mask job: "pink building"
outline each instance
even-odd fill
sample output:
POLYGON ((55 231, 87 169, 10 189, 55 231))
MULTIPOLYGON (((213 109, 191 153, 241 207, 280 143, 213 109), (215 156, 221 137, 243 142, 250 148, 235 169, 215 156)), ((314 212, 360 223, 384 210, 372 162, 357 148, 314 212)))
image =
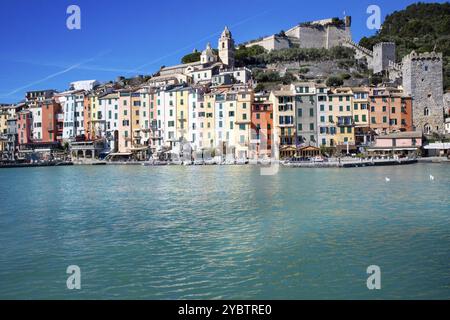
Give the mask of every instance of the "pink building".
POLYGON ((406 132, 400 132, 384 135, 377 136, 375 139, 375 143, 368 149, 369 154, 376 155, 391 155, 410 156, 415 154, 419 154, 423 141, 423 135, 421 131, 410 131, 406 132))

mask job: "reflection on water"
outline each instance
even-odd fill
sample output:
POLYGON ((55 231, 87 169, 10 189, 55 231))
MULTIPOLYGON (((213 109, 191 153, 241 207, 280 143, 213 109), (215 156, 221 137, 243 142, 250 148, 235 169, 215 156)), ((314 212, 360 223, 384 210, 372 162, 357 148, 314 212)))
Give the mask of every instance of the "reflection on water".
POLYGON ((235 299, 368 298, 450 298, 450 273, 449 269, 450 227, 450 165, 414 165, 401 167, 384 167, 345 169, 282 169, 276 176, 261 176, 258 169, 246 166, 204 167, 161 167, 119 166, 10 169, 0 171, 0 298, 55 298, 212 299, 231 298, 235 299), (373 264, 380 265, 382 272, 382 291, 369 291, 366 287, 366 267, 373 264), (66 267, 72 264, 80 266, 82 274, 82 288, 79 292, 66 290, 66 267), (431 173, 436 177, 435 181, 428 180, 431 173), (385 176, 391 177, 391 182, 385 183, 385 176))

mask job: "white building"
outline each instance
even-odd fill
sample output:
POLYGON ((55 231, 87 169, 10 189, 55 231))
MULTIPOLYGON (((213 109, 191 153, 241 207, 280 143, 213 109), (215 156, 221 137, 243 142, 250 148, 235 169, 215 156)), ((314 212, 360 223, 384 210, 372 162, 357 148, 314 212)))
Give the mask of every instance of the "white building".
POLYGON ((32 114, 32 138, 34 141, 38 141, 42 140, 43 136, 42 127, 42 109, 40 105, 37 105, 29 108, 32 114))
POLYGON ((90 91, 100 84, 97 80, 81 80, 83 81, 78 81, 70 83, 70 88, 71 86, 72 90, 81 90, 90 91))
POLYGON ((81 90, 82 91, 70 91, 65 93, 66 99, 64 103, 64 117, 63 136, 63 140, 72 139, 76 137, 84 134, 84 99, 85 91, 81 90))
POLYGON ((96 135, 106 139, 107 143, 110 150, 117 150, 118 146, 117 144, 119 125, 119 97, 118 93, 110 93, 99 98, 99 104, 98 111, 100 111, 102 115, 100 119, 92 120, 95 128, 96 135))

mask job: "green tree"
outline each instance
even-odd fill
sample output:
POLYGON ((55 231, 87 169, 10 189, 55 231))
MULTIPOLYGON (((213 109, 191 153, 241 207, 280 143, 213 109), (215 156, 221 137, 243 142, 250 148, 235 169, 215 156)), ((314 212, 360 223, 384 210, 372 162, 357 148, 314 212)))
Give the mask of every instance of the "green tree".
POLYGON ((341 77, 331 76, 326 80, 326 85, 330 87, 335 87, 342 86, 344 82, 342 78, 341 77))
POLYGON ((201 57, 201 52, 195 52, 188 54, 184 56, 181 60, 182 63, 184 64, 196 62, 200 61, 201 57))

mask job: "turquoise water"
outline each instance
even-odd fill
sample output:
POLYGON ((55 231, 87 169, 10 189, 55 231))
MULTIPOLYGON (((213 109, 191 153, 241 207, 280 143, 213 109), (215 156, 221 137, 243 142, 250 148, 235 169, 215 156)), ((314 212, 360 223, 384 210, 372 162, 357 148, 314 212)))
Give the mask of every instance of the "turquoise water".
POLYGON ((408 166, 343 169, 303 169, 283 168, 276 176, 261 176, 257 168, 244 166, 178 167, 106 166, 0 169, 0 298, 13 299, 73 299, 90 298, 159 299, 377 299, 381 298, 406 299, 450 298, 450 165, 417 165, 408 166), (81 269, 81 290, 68 290, 66 286, 66 267, 77 264, 81 269), (366 286, 366 267, 377 264, 381 269, 381 290, 368 290, 366 286), (430 182, 429 174, 435 175, 435 180, 430 182), (386 175, 392 180, 386 183, 386 175))

